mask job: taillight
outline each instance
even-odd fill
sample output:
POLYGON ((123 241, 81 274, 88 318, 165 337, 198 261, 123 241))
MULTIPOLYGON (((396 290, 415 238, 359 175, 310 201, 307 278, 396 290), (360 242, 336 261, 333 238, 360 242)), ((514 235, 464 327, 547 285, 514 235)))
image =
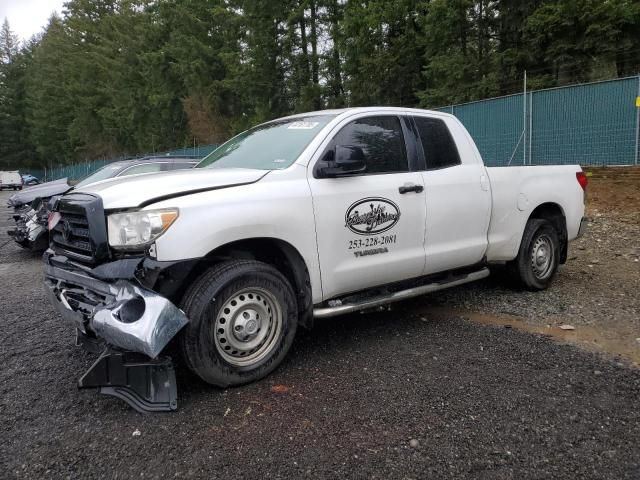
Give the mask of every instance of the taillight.
POLYGON ((588 184, 588 180, 587 176, 584 172, 580 171, 581 172, 576 172, 576 177, 578 182, 583 190, 585 192, 588 184))

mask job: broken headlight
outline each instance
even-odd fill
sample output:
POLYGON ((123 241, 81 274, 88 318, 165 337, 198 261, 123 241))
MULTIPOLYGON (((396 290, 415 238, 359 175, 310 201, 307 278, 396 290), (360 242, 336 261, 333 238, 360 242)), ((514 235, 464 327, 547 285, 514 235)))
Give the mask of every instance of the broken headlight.
POLYGON ((154 241, 168 229, 178 216, 178 209, 162 209, 160 210, 154 210, 118 213, 112 214, 107 217, 108 231, 108 237, 110 246, 117 249, 134 249, 146 246, 154 241))

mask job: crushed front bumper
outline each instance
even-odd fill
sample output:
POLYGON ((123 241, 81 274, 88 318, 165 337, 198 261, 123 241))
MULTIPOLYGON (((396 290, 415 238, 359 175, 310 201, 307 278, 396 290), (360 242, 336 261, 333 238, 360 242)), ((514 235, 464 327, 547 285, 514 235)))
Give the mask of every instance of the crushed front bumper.
POLYGON ((45 285, 53 304, 62 317, 84 334, 103 340, 106 344, 128 351, 142 353, 153 359, 157 357, 169 342, 188 322, 186 315, 170 301, 157 293, 139 285, 134 281, 122 279, 109 282, 91 275, 91 269, 81 267, 71 262, 65 257, 52 255, 47 252, 44 257, 45 263, 45 285))
POLYGON ((16 242, 21 246, 36 251, 41 251, 46 248, 48 241, 48 232, 45 225, 38 217, 38 213, 32 209, 27 210, 29 211, 17 212, 13 216, 16 226, 13 230, 7 231, 8 235, 13 237, 16 242))
POLYGON ((116 261, 93 269, 71 262, 67 257, 56 255, 50 250, 44 253, 46 289, 55 307, 62 317, 77 329, 77 344, 94 353, 102 352, 99 357, 78 382, 78 388, 98 388, 100 393, 119 398, 140 412, 153 412, 172 411, 177 409, 177 392, 174 367, 170 357, 159 355, 169 342, 188 322, 186 315, 166 298, 151 290, 140 285, 134 274, 142 260, 134 259, 116 261))

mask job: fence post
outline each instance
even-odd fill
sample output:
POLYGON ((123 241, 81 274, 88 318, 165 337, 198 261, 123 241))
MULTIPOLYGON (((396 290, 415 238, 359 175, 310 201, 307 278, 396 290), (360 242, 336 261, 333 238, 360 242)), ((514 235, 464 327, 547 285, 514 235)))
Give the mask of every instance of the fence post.
POLYGON ((532 144, 533 130, 532 125, 533 127, 532 121, 533 113, 532 104, 532 100, 534 92, 532 90, 529 94, 529 154, 528 152, 529 160, 529 165, 532 165, 532 144))
POLYGON ((638 74, 638 84, 637 95, 635 100, 636 112, 636 118, 635 141, 635 152, 634 165, 638 165, 639 155, 639 148, 640 126, 640 74, 638 74))
POLYGON ((527 90, 526 86, 527 82, 527 75, 525 69, 524 73, 524 77, 523 100, 523 165, 526 165, 527 136, 526 113, 527 115, 527 90))

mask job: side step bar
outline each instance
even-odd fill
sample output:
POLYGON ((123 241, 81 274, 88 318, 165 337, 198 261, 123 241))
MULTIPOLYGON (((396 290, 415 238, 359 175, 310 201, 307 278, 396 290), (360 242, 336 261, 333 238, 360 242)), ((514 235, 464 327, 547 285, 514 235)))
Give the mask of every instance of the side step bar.
POLYGON ((336 306, 330 307, 314 308, 313 312, 314 318, 327 318, 368 309, 422 295, 455 286, 486 278, 490 273, 488 268, 484 268, 478 271, 470 273, 465 276, 449 281, 437 282, 395 292, 388 295, 379 296, 370 298, 358 303, 341 304, 336 306))

